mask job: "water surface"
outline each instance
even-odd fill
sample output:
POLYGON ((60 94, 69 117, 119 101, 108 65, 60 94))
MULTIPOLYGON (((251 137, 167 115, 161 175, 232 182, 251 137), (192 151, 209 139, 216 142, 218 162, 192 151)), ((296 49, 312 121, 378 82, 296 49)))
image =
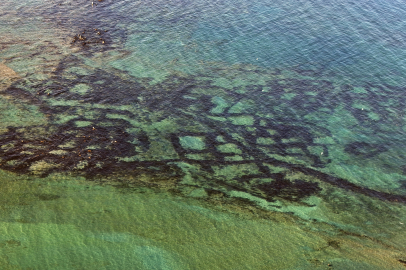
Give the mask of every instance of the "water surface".
POLYGON ((201 269, 403 269, 406 263, 404 234, 406 194, 405 135, 405 34, 405 8, 400 1, 370 1, 366 4, 347 1, 261 1, 108 1, 24 1, 8 0, 1 5, 0 124, 0 184, 3 188, 0 247, 4 255, 0 261, 3 269, 201 269))

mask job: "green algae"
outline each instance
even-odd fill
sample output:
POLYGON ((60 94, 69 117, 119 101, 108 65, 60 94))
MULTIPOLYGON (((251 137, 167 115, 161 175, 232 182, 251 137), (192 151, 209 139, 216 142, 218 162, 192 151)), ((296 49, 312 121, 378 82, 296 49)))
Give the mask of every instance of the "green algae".
POLYGON ((252 110, 253 102, 245 101, 243 102, 239 101, 231 107, 228 111, 228 113, 234 114, 245 113, 249 110, 252 110))
POLYGON ((81 83, 76 85, 72 88, 69 90, 73 93, 78 93, 76 94, 84 95, 88 93, 90 89, 90 87, 86 84, 81 83))
POLYGON ((380 118, 379 114, 377 114, 373 112, 369 112, 368 115, 372 120, 379 121, 380 119, 380 118))
POLYGON ((200 137, 189 136, 179 137, 180 144, 184 147, 188 149, 197 150, 202 150, 206 148, 206 146, 204 142, 204 138, 200 137))
POLYGON ((220 135, 216 137, 216 141, 221 143, 225 143, 226 142, 223 136, 220 135))
POLYGON ((282 99, 292 100, 297 94, 293 93, 285 93, 282 97, 282 99))
POLYGON ((233 123, 231 124, 238 125, 245 125, 249 126, 254 124, 254 118, 252 116, 248 115, 244 115, 242 116, 236 116, 228 117, 228 119, 233 123))
POLYGON ((241 154, 242 152, 238 147, 238 146, 234 144, 228 143, 229 144, 225 144, 217 146, 217 148, 220 152, 227 153, 241 154))
POLYGON ((366 94, 368 93, 365 89, 364 87, 354 87, 353 90, 354 93, 361 94, 366 94))
POLYGON ((91 73, 92 72, 87 69, 79 67, 71 67, 67 69, 66 72, 68 72, 79 75, 90 75, 91 73))
POLYGON ((214 97, 213 96, 212 101, 216 106, 211 111, 212 114, 219 114, 223 113, 226 108, 230 106, 229 105, 223 98, 219 97, 214 97))
POLYGON ((92 122, 88 121, 75 121, 75 125, 78 127, 84 127, 91 126, 92 124, 92 122))

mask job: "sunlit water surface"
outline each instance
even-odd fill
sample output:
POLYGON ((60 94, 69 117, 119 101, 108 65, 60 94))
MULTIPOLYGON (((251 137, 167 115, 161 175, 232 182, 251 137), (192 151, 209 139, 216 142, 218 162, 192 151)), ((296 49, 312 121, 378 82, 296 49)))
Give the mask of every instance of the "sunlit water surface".
POLYGON ((406 269, 406 139, 405 135, 406 9, 402 1, 254 1, 111 1, 25 1, 5 0, 0 5, 0 251, 0 269, 406 269))

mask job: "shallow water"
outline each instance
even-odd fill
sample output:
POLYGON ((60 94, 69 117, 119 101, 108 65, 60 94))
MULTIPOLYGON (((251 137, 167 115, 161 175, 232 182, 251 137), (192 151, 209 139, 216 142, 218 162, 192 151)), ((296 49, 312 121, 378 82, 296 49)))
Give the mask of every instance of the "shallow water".
POLYGON ((18 2, 10 0, 2 3, 0 10, 0 167, 1 203, 0 266, 4 269, 403 269, 406 263, 405 225, 406 221, 405 108, 405 64, 404 7, 401 2, 370 1, 365 3, 326 1, 258 1, 254 4, 246 1, 96 1, 41 1, 18 2))

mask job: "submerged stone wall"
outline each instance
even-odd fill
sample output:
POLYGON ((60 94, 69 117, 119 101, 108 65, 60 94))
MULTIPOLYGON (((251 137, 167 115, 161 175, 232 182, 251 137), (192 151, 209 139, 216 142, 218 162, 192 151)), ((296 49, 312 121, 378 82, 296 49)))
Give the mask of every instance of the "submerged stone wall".
POLYGON ((406 203, 406 198, 402 192, 395 194, 386 192, 340 177, 329 171, 343 159, 370 159, 393 149, 395 142, 382 140, 390 131, 387 125, 403 124, 402 120, 393 116, 395 107, 401 110, 405 101, 401 95, 402 89, 390 86, 374 85, 355 87, 303 76, 293 76, 285 71, 260 69, 242 65, 225 70, 213 69, 203 75, 173 75, 158 83, 152 84, 148 78, 136 78, 87 66, 78 57, 70 56, 63 60, 49 80, 28 84, 23 80, 16 81, 2 92, 2 97, 12 102, 36 106, 48 118, 48 124, 37 126, 6 127, 0 135, 0 168, 20 173, 30 173, 44 176, 50 173, 63 171, 86 175, 89 179, 116 174, 132 175, 136 177, 148 175, 148 184, 153 186, 168 180, 175 191, 186 187, 203 188, 205 195, 215 192, 230 196, 231 192, 240 192, 273 203, 279 200, 305 203, 306 198, 321 193, 325 184, 383 200, 406 203), (344 129, 344 137, 337 134, 337 125, 344 129), (366 143, 355 138, 368 136, 366 143), (345 132, 357 135, 345 138, 345 132), (389 110, 385 103, 392 104, 389 110), (332 156, 331 151, 340 156, 332 156))

